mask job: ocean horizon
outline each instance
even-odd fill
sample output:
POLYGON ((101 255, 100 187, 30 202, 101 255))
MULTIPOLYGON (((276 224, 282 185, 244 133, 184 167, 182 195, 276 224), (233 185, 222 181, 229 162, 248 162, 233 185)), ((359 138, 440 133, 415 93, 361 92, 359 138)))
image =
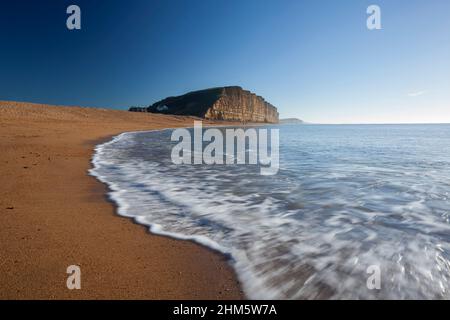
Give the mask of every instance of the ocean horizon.
POLYGON ((110 187, 109 197, 117 204, 118 213, 148 227, 152 233, 193 241, 228 255, 248 297, 256 299, 448 299, 450 286, 447 280, 450 276, 449 171, 450 160, 446 154, 450 144, 450 124, 310 124, 304 125, 269 126, 280 130, 280 163, 278 175, 260 176, 258 165, 176 165, 171 162, 171 149, 175 144, 170 138, 172 130, 123 133, 112 140, 97 146, 90 173, 110 187), (372 291, 367 286, 367 269, 377 265, 381 272, 381 289, 372 291))

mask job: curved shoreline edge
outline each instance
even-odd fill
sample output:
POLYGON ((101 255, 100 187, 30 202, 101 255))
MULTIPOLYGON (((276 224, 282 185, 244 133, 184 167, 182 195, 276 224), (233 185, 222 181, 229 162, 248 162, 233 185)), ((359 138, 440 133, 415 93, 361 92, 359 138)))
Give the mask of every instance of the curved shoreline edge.
MULTIPOLYGON (((130 135, 142 133, 148 133, 174 130, 176 128, 164 128, 166 129, 123 132, 124 133, 114 136, 108 141, 100 143, 94 148, 94 152, 91 161, 92 167, 89 171, 89 175, 93 176, 107 187, 107 194, 108 200, 114 204, 116 215, 129 219, 138 224, 146 227, 151 234, 155 235, 183 241, 189 241, 221 255, 226 258, 227 262, 233 269, 247 298, 254 299, 271 299, 270 295, 264 293, 266 289, 253 273, 247 270, 245 261, 234 256, 233 252, 222 246, 213 240, 205 236, 195 235, 190 235, 166 231, 164 227, 156 221, 149 222, 144 218, 140 216, 136 216, 128 213, 128 209, 130 205, 121 195, 127 191, 123 190, 105 176, 98 172, 103 166, 101 157, 104 151, 105 147, 109 146, 130 135)), ((225 127, 212 125, 209 127, 225 127)), ((186 127, 185 128, 191 129, 194 127, 186 127)))
POLYGON ((104 146, 111 144, 120 139, 126 135, 141 132, 152 132, 169 130, 173 130, 173 128, 166 128, 168 129, 124 132, 118 135, 112 137, 112 139, 95 147, 93 156, 91 160, 93 167, 88 171, 90 175, 94 177, 107 186, 108 190, 109 190, 107 194, 108 199, 114 203, 116 208, 116 212, 119 216, 131 219, 138 224, 141 225, 147 226, 152 234, 172 238, 178 240, 191 241, 224 255, 228 259, 229 255, 232 259, 231 253, 217 243, 203 237, 197 236, 185 236, 181 234, 173 233, 164 231, 161 225, 156 222, 150 224, 139 220, 139 218, 132 216, 126 214, 127 205, 121 201, 121 199, 114 194, 119 193, 123 190, 117 188, 114 184, 109 182, 102 176, 94 171, 100 164, 98 157, 104 146))
MULTIPOLYGON (((105 196, 114 206, 116 215, 128 219, 141 226, 147 227, 149 233, 153 235, 172 239, 178 241, 186 241, 202 247, 216 254, 223 256, 227 264, 231 266, 235 272, 241 287, 244 282, 241 275, 236 268, 236 261, 231 252, 217 243, 204 236, 189 236, 181 234, 164 231, 163 227, 156 222, 150 223, 145 222, 137 217, 127 214, 126 211, 128 205, 119 198, 116 194, 120 194, 122 190, 118 188, 112 183, 108 182, 102 175, 96 173, 95 171, 100 165, 99 155, 105 146, 112 144, 127 135, 138 133, 145 133, 176 130, 178 128, 166 128, 162 129, 133 131, 128 131, 102 139, 102 141, 93 148, 93 153, 91 159, 91 167, 88 171, 89 175, 97 179, 99 183, 103 184, 106 188, 105 196)), ((227 127, 231 125, 211 125, 209 127, 227 127)), ((192 125, 180 128, 193 129, 192 125)), ((244 292, 243 298, 247 297, 244 292)))

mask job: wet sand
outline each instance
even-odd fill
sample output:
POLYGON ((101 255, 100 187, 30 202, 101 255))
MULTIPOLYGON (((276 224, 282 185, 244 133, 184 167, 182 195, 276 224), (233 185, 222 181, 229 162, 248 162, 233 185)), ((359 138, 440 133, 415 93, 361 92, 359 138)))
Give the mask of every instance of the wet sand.
POLYGON ((234 272, 222 255, 190 242, 176 240, 150 234, 146 228, 136 224, 131 220, 116 215, 114 205, 107 200, 105 186, 89 175, 90 161, 95 145, 121 132, 192 126, 194 118, 138 113, 100 109, 56 106, 0 101, 0 195, 0 299, 240 299, 244 297, 234 272), (66 286, 67 275, 66 270, 69 265, 81 266, 81 290, 68 290, 66 286))

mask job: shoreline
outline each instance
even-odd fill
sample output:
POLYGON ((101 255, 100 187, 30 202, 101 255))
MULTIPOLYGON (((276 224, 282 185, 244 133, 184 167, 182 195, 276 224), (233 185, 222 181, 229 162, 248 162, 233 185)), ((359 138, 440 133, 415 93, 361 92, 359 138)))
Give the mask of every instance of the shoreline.
MULTIPOLYGON (((1 246, 0 282, 2 286, 0 299, 245 299, 235 272, 224 255, 191 241, 179 240, 151 233, 146 226, 138 224, 132 219, 119 216, 116 211, 116 205, 108 195, 109 187, 88 173, 96 146, 109 141, 115 136, 125 132, 158 130, 192 125, 194 118, 148 114, 134 114, 130 112, 89 108, 63 107, 0 101, 0 144, 5 151, 1 158, 3 183, 0 190, 4 196, 0 201, 2 232, 0 236, 1 246), (81 266, 81 290, 67 290, 66 285, 66 268, 73 264, 81 266)), ((215 124, 205 120, 204 124, 215 124)))

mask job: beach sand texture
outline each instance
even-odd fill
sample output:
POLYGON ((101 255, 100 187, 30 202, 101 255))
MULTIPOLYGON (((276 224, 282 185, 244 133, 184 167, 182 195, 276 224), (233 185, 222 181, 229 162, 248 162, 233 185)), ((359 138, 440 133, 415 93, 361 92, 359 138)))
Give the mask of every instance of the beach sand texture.
POLYGON ((194 118, 135 113, 102 109, 52 106, 36 104, 0 101, 0 195, 0 299, 242 299, 243 295, 235 275, 223 256, 191 242, 180 241, 150 234, 144 226, 136 225, 132 220, 115 215, 114 205, 107 200, 105 186, 89 175, 90 161, 95 145, 121 132, 189 126, 193 125, 194 118), (66 286, 67 275, 66 270, 69 265, 81 266, 81 290, 68 290, 66 286))

